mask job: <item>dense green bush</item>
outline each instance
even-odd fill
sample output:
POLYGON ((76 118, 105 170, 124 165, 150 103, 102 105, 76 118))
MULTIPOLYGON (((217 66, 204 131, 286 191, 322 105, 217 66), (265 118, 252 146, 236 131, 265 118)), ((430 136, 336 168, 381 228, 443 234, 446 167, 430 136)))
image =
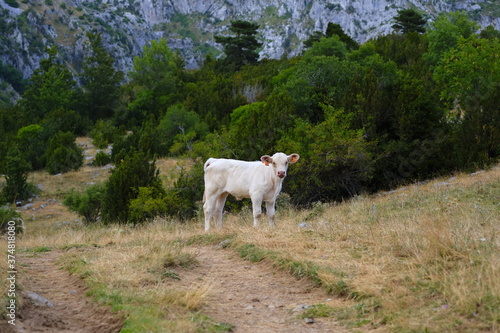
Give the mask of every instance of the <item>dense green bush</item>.
POLYGON ((121 135, 123 135, 123 130, 114 126, 111 120, 105 120, 99 119, 101 120, 97 120, 93 128, 88 135, 94 140, 92 142, 97 148, 102 149, 107 148, 109 144, 113 143, 120 138, 121 135))
POLYGON ((80 136, 85 135, 91 126, 92 125, 89 119, 72 110, 66 110, 61 108, 52 111, 47 114, 44 119, 41 123, 49 137, 58 132, 58 131, 69 132, 80 136))
POLYGON ((295 127, 288 132, 277 144, 278 150, 293 153, 299 152, 301 156, 299 163, 290 167, 288 179, 284 182, 284 191, 291 195, 293 204, 308 205, 317 201, 328 201, 337 200, 358 194, 366 189, 373 175, 374 163, 371 151, 371 144, 364 139, 364 130, 350 130, 351 115, 343 113, 343 111, 324 106, 326 119, 315 126, 302 120, 297 120, 295 127))
POLYGON ((99 221, 100 217, 102 204, 104 193, 105 188, 104 184, 96 184, 87 188, 84 193, 77 193, 72 189, 70 193, 64 198, 63 204, 73 211, 77 213, 83 217, 86 224, 90 224, 99 221))
POLYGON ((15 223, 15 231, 18 232, 24 232, 24 224, 22 219, 21 218, 21 214, 14 209, 9 206, 10 205, 6 205, 4 206, 0 206, 0 234, 5 233, 7 230, 9 220, 10 221, 14 221, 15 223))
POLYGON ((136 222, 141 219, 130 221, 130 204, 132 199, 137 199, 140 187, 152 188, 158 195, 164 192, 159 176, 159 172, 156 168, 155 161, 150 162, 146 154, 141 151, 131 151, 128 155, 124 156, 123 160, 119 162, 106 183, 105 188, 102 205, 102 218, 105 223, 117 222, 122 223, 136 222))
POLYGON ((112 151, 112 161, 118 163, 128 155, 138 150, 144 153, 149 158, 159 155, 161 138, 153 120, 152 119, 144 122, 140 128, 134 128, 134 130, 126 135, 116 138, 112 151))
POLYGON ((165 203, 164 191, 154 187, 139 187, 138 192, 137 198, 130 200, 129 209, 130 212, 129 221, 134 224, 141 223, 145 221, 150 220, 158 216, 162 216, 166 214, 167 210, 165 203))
POLYGON ((291 109, 287 108, 286 101, 280 96, 273 96, 269 98, 269 102, 257 102, 236 108, 231 115, 231 121, 227 139, 232 149, 240 159, 252 160, 256 160, 266 153, 271 153, 276 142, 280 137, 289 127, 293 125, 293 117, 291 113, 291 109), (280 103, 274 103, 278 99, 280 103), (279 117, 275 116, 279 113, 279 117))
POLYGON ((170 107, 162 118, 157 128, 157 132, 160 138, 158 153, 162 156, 166 156, 173 152, 176 155, 190 149, 190 145, 197 139, 203 139, 208 133, 208 127, 205 123, 201 122, 199 116, 193 111, 187 111, 183 105, 177 104, 170 107), (174 143, 177 146, 172 150, 174 143))
POLYGON ((176 217, 182 220, 186 220, 196 216, 199 208, 196 203, 202 200, 203 192, 203 164, 197 164, 191 168, 189 172, 182 172, 172 188, 167 189, 166 192, 164 201, 167 215, 176 217))
POLYGON ((17 138, 18 145, 24 156, 26 160, 30 163, 33 170, 37 170, 43 168, 45 165, 45 157, 44 153, 46 149, 47 145, 46 138, 46 133, 45 129, 41 126, 36 124, 31 124, 18 130, 16 140, 17 138))
POLYGON ((28 173, 31 169, 31 165, 23 158, 20 151, 15 146, 6 158, 6 169, 5 178, 6 180, 5 185, 2 189, 0 196, 0 202, 5 202, 14 203, 17 201, 22 201, 27 199, 35 193, 34 187, 27 182, 28 173))
POLYGON ((46 170, 51 174, 63 173, 72 170, 76 170, 83 165, 83 150, 77 146, 75 142, 75 136, 70 132, 63 132, 59 131, 50 139, 48 148, 45 155, 47 161, 46 170))
POLYGON ((94 160, 92 163, 93 166, 104 166, 110 163, 111 161, 111 156, 103 151, 99 151, 96 155, 94 160))

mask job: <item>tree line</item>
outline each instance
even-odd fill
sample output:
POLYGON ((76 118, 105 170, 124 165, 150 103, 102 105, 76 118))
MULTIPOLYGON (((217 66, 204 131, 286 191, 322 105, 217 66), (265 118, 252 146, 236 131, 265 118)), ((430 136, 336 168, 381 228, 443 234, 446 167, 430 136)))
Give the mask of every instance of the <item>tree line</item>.
MULTIPOLYGON (((360 45, 343 32, 339 25, 330 23, 326 31, 313 33, 304 44, 305 50, 301 56, 276 60, 258 58, 258 25, 244 21, 232 21, 231 36, 218 36, 215 40, 223 45, 226 56, 220 60, 207 57, 199 70, 185 70, 183 60, 169 48, 165 40, 151 41, 135 59, 130 73, 116 71, 98 33, 89 33, 88 54, 84 60, 82 73, 76 75, 58 60, 56 48, 50 48, 26 86, 21 99, 15 106, 0 106, 0 172, 6 175, 1 198, 6 202, 27 199, 34 190, 25 180, 29 170, 45 169, 52 174, 79 168, 83 162, 82 150, 75 145, 75 136, 89 135, 98 147, 113 145, 111 157, 101 152, 94 164, 114 163, 116 168, 106 183, 94 186, 85 193, 71 193, 65 202, 91 222, 101 219, 106 222, 139 223, 160 214, 190 218, 196 214, 203 191, 202 163, 210 156, 251 160, 279 151, 300 153, 301 161, 289 174, 283 190, 296 206, 307 206, 318 201, 335 201, 457 171, 475 170, 497 163, 500 152, 500 33, 491 27, 482 30, 462 12, 444 13, 428 24, 415 10, 401 10, 394 20, 393 33, 375 38, 360 45), (194 168, 184 170, 173 186, 166 188, 160 182, 154 160, 161 157, 185 157, 193 160, 194 168)), ((239 204, 233 201, 228 204, 236 210, 239 204)))

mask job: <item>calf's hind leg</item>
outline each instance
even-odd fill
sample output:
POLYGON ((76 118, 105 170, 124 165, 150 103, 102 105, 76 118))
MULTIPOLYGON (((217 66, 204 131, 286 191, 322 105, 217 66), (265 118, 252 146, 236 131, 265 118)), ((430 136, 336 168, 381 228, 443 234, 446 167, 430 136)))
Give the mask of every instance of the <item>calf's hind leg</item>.
POLYGON ((205 220, 205 231, 209 231, 210 227, 211 220, 215 212, 216 204, 216 199, 214 196, 210 196, 206 198, 203 206, 204 210, 205 220))
POLYGON ((222 228, 222 221, 223 211, 226 199, 228 195, 228 193, 222 193, 222 194, 218 196, 216 202, 215 207, 214 216, 216 223, 217 228, 222 228))

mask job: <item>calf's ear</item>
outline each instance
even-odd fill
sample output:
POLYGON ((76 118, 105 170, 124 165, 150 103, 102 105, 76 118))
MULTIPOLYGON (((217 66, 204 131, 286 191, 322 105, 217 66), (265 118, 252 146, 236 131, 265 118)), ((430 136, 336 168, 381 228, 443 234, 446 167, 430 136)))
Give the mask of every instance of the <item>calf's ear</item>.
POLYGON ((288 160, 290 163, 294 163, 298 161, 300 157, 299 155, 294 153, 295 154, 292 154, 288 156, 288 160))
POLYGON ((264 155, 260 157, 262 158, 261 159, 262 163, 263 163, 267 166, 269 166, 270 163, 272 163, 272 158, 268 155, 264 155))

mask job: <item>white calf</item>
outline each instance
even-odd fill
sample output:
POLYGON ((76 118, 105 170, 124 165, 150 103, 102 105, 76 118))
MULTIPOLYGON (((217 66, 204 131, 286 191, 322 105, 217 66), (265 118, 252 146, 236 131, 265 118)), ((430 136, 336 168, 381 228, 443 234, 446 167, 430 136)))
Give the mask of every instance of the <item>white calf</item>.
POLYGON ((253 208, 254 226, 257 227, 262 212, 261 208, 263 200, 266 205, 266 212, 269 219, 269 224, 274 226, 275 204, 276 198, 281 190, 283 180, 286 174, 289 163, 295 163, 299 158, 298 154, 285 155, 284 153, 276 153, 271 157, 267 155, 262 156, 260 161, 251 162, 229 159, 221 159, 209 158, 204 165, 204 176, 205 184, 204 201, 205 225, 205 231, 209 230, 212 217, 214 217, 218 228, 222 228, 222 217, 224 205, 228 194, 232 194, 239 200, 243 198, 251 198, 253 208))

